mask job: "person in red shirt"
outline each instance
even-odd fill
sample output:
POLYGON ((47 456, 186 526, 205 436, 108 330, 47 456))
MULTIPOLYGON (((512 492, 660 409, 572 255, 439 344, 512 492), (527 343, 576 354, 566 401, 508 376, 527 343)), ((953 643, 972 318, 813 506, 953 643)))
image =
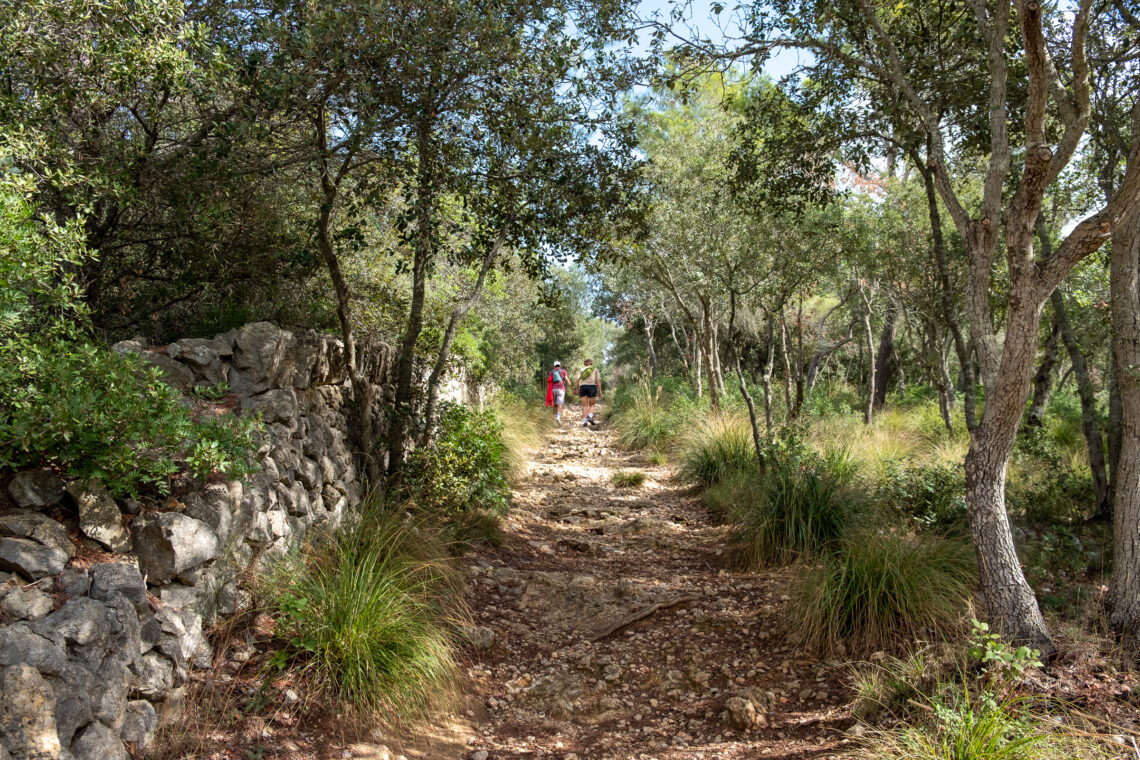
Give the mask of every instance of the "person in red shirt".
POLYGON ((568 373, 561 366, 560 361, 555 361, 552 370, 548 375, 547 380, 548 386, 546 400, 546 405, 555 407, 555 420, 559 425, 561 422, 561 414, 565 399, 566 386, 568 381, 568 373))

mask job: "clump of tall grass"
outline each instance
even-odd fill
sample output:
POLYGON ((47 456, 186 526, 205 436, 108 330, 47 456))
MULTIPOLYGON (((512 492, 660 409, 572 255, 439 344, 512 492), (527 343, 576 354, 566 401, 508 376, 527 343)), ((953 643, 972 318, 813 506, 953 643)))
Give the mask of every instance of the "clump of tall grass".
POLYGON ((647 478, 646 473, 639 471, 615 471, 611 477, 611 483, 615 486, 621 488, 637 488, 644 484, 647 478))
POLYGON ((708 502, 715 512, 725 512, 736 526, 729 541, 727 557, 731 564, 742 569, 755 570, 775 564, 786 564, 816 553, 839 539, 851 515, 852 496, 843 477, 828 469, 825 462, 814 458, 802 459, 786 456, 771 458, 763 468, 753 468, 751 472, 736 472, 710 488, 708 502))
POLYGON ((956 631, 972 593, 976 570, 972 552, 963 542, 933 535, 916 536, 894 532, 872 531, 845 538, 834 552, 823 557, 819 565, 797 579, 793 594, 792 636, 808 648, 820 652, 893 650, 919 637, 956 631))
POLYGON ((690 428, 680 452, 680 471, 683 478, 705 486, 709 486, 734 473, 746 471, 756 467, 758 461, 750 424, 747 418, 741 415, 709 413, 696 421, 690 428))
POLYGON ((652 392, 648 386, 643 386, 614 413, 613 422, 619 433, 619 442, 625 447, 631 449, 654 448, 663 448, 672 444, 681 428, 684 415, 671 403, 672 399, 663 393, 663 388, 659 386, 652 392))
POLYGON ((532 403, 526 403, 512 393, 503 393, 498 396, 493 407, 495 414, 501 425, 501 437, 504 448, 504 459, 507 469, 508 478, 515 484, 525 473, 529 454, 541 446, 551 425, 549 415, 545 409, 532 403))
POLYGON ((285 643, 275 659, 278 665, 293 669, 320 694, 362 719, 420 720, 450 702, 458 676, 449 624, 463 617, 458 599, 462 585, 444 547, 423 522, 410 521, 396 511, 385 511, 379 500, 371 501, 363 519, 355 526, 307 546, 284 559, 266 578, 267 597, 277 610, 278 636, 285 643))

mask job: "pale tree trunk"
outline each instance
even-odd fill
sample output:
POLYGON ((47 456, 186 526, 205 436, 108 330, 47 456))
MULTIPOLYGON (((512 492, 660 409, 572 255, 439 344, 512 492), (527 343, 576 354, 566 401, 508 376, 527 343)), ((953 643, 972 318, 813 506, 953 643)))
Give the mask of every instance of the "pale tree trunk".
POLYGON ((716 376, 715 357, 716 347, 714 343, 711 312, 708 304, 702 303, 700 331, 697 336, 701 351, 704 355, 702 362, 705 368, 710 404, 711 408, 715 411, 719 411, 721 407, 719 390, 716 376))
MULTIPOLYGON (((676 327, 672 319, 667 316, 666 319, 669 325, 673 343, 676 348, 681 359, 683 369, 686 379, 695 393, 697 390, 697 384, 694 378, 688 355, 687 349, 682 346, 677 338, 676 327)), ((686 333, 686 346, 688 343, 688 338, 686 333)))
POLYGON ((1131 220, 1116 228, 1113 235, 1110 280, 1112 323, 1114 352, 1120 367, 1118 378, 1121 409, 1121 435, 1115 472, 1113 496, 1114 552, 1110 595, 1110 623, 1132 648, 1140 650, 1140 213, 1133 213, 1131 220))
POLYGON ((715 374, 719 393, 722 398, 726 394, 726 388, 723 374, 719 336, 719 327, 713 321, 711 336, 712 351, 715 362, 715 374))
POLYGON ((790 419, 793 412, 791 362, 787 342, 787 333, 786 322, 783 311, 781 310, 779 322, 780 324, 780 347, 784 371, 785 419, 790 419))
POLYGON ((730 290, 730 304, 729 339, 733 353, 739 388, 747 407, 758 464, 763 467, 763 450, 754 400, 747 387, 735 327, 736 305, 736 293, 730 290))
POLYGON ((773 315, 769 313, 767 321, 767 353, 762 378, 762 385, 764 398, 766 433, 771 438, 773 426, 772 413, 772 379, 774 367, 775 351, 775 341, 773 315))
POLYGON ((861 280, 858 285, 860 296, 864 306, 862 318, 867 351, 867 365, 868 371, 865 408, 864 413, 864 423, 869 425, 873 419, 875 390, 876 384, 876 359, 874 338, 871 319, 872 315, 872 294, 868 292, 869 289, 861 280))
POLYGON ((1069 321, 1062 292, 1059 288, 1050 296, 1058 325, 1073 367, 1073 372, 1078 384, 1078 390, 1082 411, 1082 428, 1088 449, 1089 461, 1097 502, 1097 511, 1099 515, 1107 517, 1111 510, 1111 505, 1108 501, 1108 485, 1104 455, 1103 441, 1096 416, 1096 406, 1095 393, 1085 359, 1069 321))
POLYGON ((467 296, 456 302, 451 313, 427 386, 424 414, 424 426, 417 442, 417 446, 426 446, 434 433, 435 417, 439 386, 446 368, 452 346, 460 323, 481 296, 485 280, 505 242, 506 231, 504 226, 495 240, 488 248, 480 267, 476 281, 467 296))
POLYGON ((643 319, 643 326, 646 337, 647 344, 648 364, 648 370, 650 378, 654 377, 656 373, 656 356, 654 343, 655 321, 651 315, 645 315, 643 319))
POLYGON ((1043 356, 1034 375, 1032 387, 1032 400, 1026 422, 1027 426, 1038 427, 1042 425, 1049 401, 1054 376, 1058 361, 1060 331, 1061 327, 1056 315, 1054 313, 1049 336, 1045 342, 1043 356))

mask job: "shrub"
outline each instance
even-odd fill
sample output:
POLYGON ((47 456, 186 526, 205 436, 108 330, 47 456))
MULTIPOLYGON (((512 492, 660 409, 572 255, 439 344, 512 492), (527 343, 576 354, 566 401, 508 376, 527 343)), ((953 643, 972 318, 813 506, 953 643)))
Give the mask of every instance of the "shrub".
POLYGON ((964 471, 961 465, 935 462, 907 468, 895 462, 885 466, 876 486, 876 498, 885 506, 906 517, 923 525, 944 527, 963 523, 966 518, 965 487, 964 471))
POLYGON ((625 448, 636 449, 667 446, 672 442, 680 429, 681 421, 680 416, 663 395, 660 385, 652 395, 647 387, 643 386, 641 392, 627 397, 619 411, 615 412, 613 422, 619 433, 619 441, 625 448))
POLYGON ((829 471, 821 461, 784 456, 771 458, 763 469, 754 468, 751 473, 737 472, 711 488, 709 501, 717 505, 712 510, 723 512, 737 525, 729 541, 728 558, 733 565, 752 570, 775 564, 784 564, 815 553, 839 538, 850 514, 851 494, 845 487, 844 479, 829 471))
POLYGON ((638 471, 616 471, 611 477, 611 483, 617 487, 622 488, 637 488, 644 484, 647 478, 646 473, 638 471))
POLYGON ((290 555, 267 578, 270 601, 277 608, 278 636, 285 644, 274 660, 278 666, 293 667, 321 695, 344 702, 350 713, 366 718, 418 719, 448 702, 458 675, 447 626, 449 605, 460 587, 443 545, 420 523, 410 522, 398 513, 381 511, 379 502, 372 501, 359 525, 290 555))
POLYGON ((664 466, 668 464, 668 454, 663 451, 654 451, 649 454, 648 460, 651 465, 658 466, 664 466))
POLYGON ((503 425, 491 411, 480 412, 458 404, 444 404, 441 408, 435 437, 428 446, 417 449, 408 459, 406 478, 407 492, 418 507, 442 512, 451 518, 469 510, 483 510, 495 513, 505 510, 509 502, 509 489, 506 474, 510 465, 508 451, 503 440, 503 425))
POLYGON ((758 461, 750 425, 746 417, 715 414, 705 415, 691 428, 680 454, 680 474, 687 480, 706 486, 712 485, 730 474, 755 468, 758 461))
POLYGON ((820 565, 797 579, 793 594, 795 612, 790 632, 809 649, 832 653, 842 644, 847 651, 893 650, 920 636, 955 630, 971 595, 976 571, 972 552, 963 542, 931 535, 915 536, 878 531, 846 538, 834 552, 824 557, 820 565))
POLYGON ((27 199, 31 186, 0 173, 0 310, 0 468, 51 465, 65 469, 69 477, 98 477, 115 496, 135 495, 146 488, 166 492, 174 475, 188 471, 202 478, 218 470, 231 478, 250 472, 248 454, 254 446, 255 420, 224 416, 199 423, 178 392, 162 382, 160 372, 135 356, 120 356, 91 340, 87 314, 74 273, 88 257, 77 226, 61 227, 39 217, 27 199))

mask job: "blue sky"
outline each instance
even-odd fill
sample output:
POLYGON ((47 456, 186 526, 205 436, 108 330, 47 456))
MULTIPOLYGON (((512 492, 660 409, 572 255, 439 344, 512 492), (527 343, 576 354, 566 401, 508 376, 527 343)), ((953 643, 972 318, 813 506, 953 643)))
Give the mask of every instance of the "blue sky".
MULTIPOLYGON (((733 4, 724 1, 725 8, 719 16, 712 13, 710 0, 690 0, 687 4, 684 23, 688 28, 689 33, 693 32, 718 44, 725 42, 725 32, 730 37, 737 31, 733 23, 733 4)), ((765 69, 773 79, 777 79, 792 70, 806 54, 800 51, 779 51, 765 65, 765 69)), ((669 0, 641 0, 640 9, 642 17, 648 17, 657 12, 662 19, 667 20, 673 3, 669 0)), ((678 28, 677 32, 682 35, 686 34, 686 30, 678 28)))

